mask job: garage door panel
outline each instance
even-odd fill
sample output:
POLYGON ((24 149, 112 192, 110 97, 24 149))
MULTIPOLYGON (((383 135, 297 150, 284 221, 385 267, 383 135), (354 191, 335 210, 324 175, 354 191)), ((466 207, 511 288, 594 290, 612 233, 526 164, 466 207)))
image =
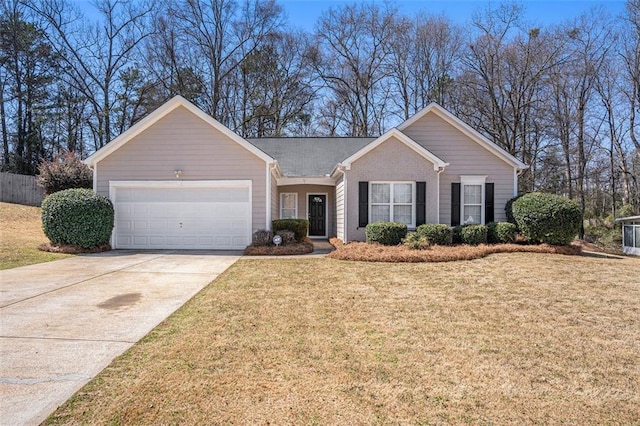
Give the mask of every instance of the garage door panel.
POLYGON ((183 188, 149 188, 139 187, 115 188, 114 201, 116 216, 116 224, 114 238, 116 248, 183 249, 241 249, 250 243, 251 223, 250 186, 216 188, 214 181, 211 187, 183 188))

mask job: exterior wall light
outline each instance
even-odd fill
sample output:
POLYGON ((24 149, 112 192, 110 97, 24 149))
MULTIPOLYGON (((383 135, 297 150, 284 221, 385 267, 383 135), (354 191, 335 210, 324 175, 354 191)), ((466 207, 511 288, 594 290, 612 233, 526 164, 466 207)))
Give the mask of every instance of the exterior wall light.
POLYGON ((180 178, 183 176, 183 171, 181 170, 177 170, 173 171, 175 172, 175 177, 179 179, 180 178))

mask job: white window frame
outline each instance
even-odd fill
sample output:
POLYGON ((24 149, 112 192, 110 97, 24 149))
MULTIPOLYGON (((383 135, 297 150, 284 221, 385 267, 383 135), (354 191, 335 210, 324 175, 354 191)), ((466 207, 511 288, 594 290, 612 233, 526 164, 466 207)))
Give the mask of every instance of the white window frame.
POLYGON ((485 193, 486 180, 487 176, 481 176, 469 175, 467 176, 460 176, 460 181, 461 185, 460 192, 460 224, 463 225, 465 224, 465 205, 474 206, 479 206, 476 204, 465 204, 465 186, 481 186, 481 202, 480 206, 481 216, 481 220, 479 224, 485 224, 485 208, 486 204, 485 193))
POLYGON ((393 188, 395 184, 411 184, 411 196, 412 198, 411 207, 412 222, 406 225, 408 229, 415 229, 416 225, 416 181, 373 181, 369 183, 369 189, 368 218, 368 222, 372 224, 372 206, 377 205, 389 205, 389 221, 394 222, 393 213, 393 205, 409 205, 409 203, 393 203, 393 188), (390 194, 389 203, 372 203, 372 186, 375 184, 390 184, 390 194))
POLYGON ((283 196, 288 195, 293 195, 294 197, 295 203, 294 214, 293 218, 298 218, 298 194, 295 192, 287 192, 285 193, 280 193, 280 207, 279 211, 280 215, 280 219, 284 219, 283 214, 284 207, 283 196))

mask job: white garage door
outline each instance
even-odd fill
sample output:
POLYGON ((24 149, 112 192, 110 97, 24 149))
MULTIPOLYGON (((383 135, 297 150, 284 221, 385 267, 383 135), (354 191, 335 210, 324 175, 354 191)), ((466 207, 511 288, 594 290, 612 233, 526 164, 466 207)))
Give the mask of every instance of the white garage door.
POLYGON ((114 203, 115 213, 114 246, 119 249, 243 249, 250 243, 251 233, 251 181, 180 181, 178 182, 110 182, 110 196, 114 203))

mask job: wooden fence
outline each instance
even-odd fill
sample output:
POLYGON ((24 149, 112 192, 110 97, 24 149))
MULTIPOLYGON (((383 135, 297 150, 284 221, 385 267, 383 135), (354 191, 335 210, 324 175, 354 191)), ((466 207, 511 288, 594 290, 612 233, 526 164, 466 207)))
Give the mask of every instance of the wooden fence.
POLYGON ((37 181, 35 176, 23 175, 8 173, 0 173, 0 201, 4 202, 34 206, 40 206, 44 197, 44 190, 37 185, 37 181))

